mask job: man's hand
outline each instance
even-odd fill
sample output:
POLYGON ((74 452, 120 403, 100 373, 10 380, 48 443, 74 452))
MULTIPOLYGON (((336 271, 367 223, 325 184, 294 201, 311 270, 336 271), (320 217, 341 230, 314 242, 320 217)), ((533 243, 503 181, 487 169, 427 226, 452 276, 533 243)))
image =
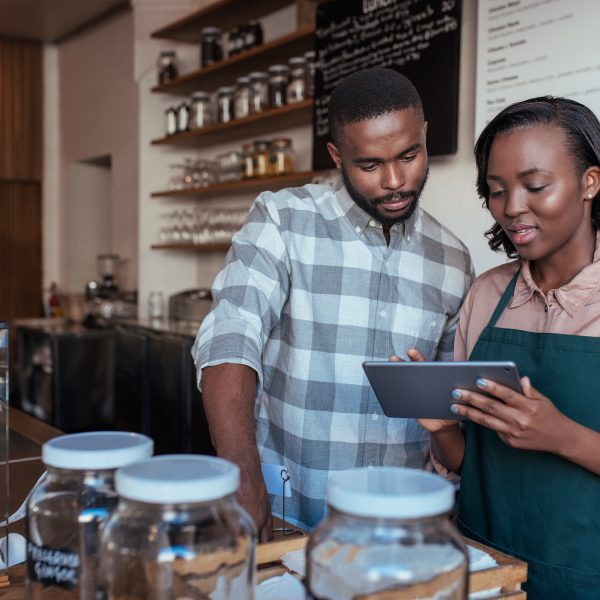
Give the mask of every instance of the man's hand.
POLYGON ((242 469, 240 487, 237 494, 237 498, 240 503, 250 515, 257 526, 259 542, 267 542, 272 540, 272 533, 273 527, 271 510, 263 477, 259 467, 258 469, 242 469))

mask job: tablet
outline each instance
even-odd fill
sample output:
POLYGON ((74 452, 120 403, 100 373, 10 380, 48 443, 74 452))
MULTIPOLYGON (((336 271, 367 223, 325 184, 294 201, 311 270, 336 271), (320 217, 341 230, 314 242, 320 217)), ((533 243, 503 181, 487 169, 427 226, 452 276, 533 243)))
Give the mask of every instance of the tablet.
POLYGON ((460 404, 451 395, 452 391, 457 388, 477 391, 483 393, 476 385, 477 378, 485 378, 521 392, 520 377, 515 363, 511 362, 409 362, 365 361, 363 368, 381 406, 386 416, 397 418, 461 419, 450 411, 451 404, 460 404))

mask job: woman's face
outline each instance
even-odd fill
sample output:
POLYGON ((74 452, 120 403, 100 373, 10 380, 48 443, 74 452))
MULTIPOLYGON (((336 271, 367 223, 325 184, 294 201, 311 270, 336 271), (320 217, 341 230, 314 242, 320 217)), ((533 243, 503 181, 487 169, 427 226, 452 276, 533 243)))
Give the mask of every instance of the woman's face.
POLYGON ((582 251, 589 252, 589 237, 592 229, 590 192, 594 196, 598 191, 597 187, 590 188, 589 170, 580 176, 573 153, 568 149, 566 137, 562 130, 555 126, 534 126, 498 136, 493 141, 490 152, 487 176, 489 189, 488 206, 493 217, 509 238, 522 258, 537 261, 553 257, 559 252, 566 258, 572 253, 582 251))

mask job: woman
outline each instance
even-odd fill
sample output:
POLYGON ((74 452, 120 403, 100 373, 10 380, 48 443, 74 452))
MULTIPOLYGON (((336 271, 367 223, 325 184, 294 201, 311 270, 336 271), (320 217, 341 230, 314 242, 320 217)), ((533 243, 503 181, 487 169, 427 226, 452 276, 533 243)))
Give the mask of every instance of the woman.
POLYGON ((455 343, 455 360, 513 360, 523 374, 521 394, 487 380, 477 381, 482 393, 454 390, 452 411, 467 419, 464 431, 453 421, 421 421, 432 433, 434 457, 451 471, 462 473, 458 523, 465 535, 527 560, 529 566, 528 599, 600 599, 600 234, 600 124, 590 109, 568 99, 543 97, 511 105, 493 119, 479 137, 475 150, 478 171, 477 188, 496 223, 487 233, 492 250, 503 250, 513 261, 486 272, 477 279, 465 300, 455 343))

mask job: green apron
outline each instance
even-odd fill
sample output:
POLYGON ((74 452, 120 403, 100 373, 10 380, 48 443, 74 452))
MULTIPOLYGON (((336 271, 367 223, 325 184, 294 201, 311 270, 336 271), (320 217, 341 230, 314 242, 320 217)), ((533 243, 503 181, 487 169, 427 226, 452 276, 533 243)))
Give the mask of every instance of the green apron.
MULTIPOLYGON (((468 422, 466 426, 466 448, 461 480, 458 523, 462 532, 467 536, 524 560, 528 563, 528 582, 525 587, 529 600, 559 600, 600 599, 600 477, 555 455, 545 452, 513 449, 504 443, 493 430, 468 422)), ((600 432, 600 338, 552 333, 536 333, 495 327, 496 322, 512 297, 519 272, 517 272, 502 296, 489 323, 482 333, 470 356, 470 360, 511 360, 517 364, 521 374, 529 376, 534 387, 549 398, 561 412, 586 427, 600 432)))

